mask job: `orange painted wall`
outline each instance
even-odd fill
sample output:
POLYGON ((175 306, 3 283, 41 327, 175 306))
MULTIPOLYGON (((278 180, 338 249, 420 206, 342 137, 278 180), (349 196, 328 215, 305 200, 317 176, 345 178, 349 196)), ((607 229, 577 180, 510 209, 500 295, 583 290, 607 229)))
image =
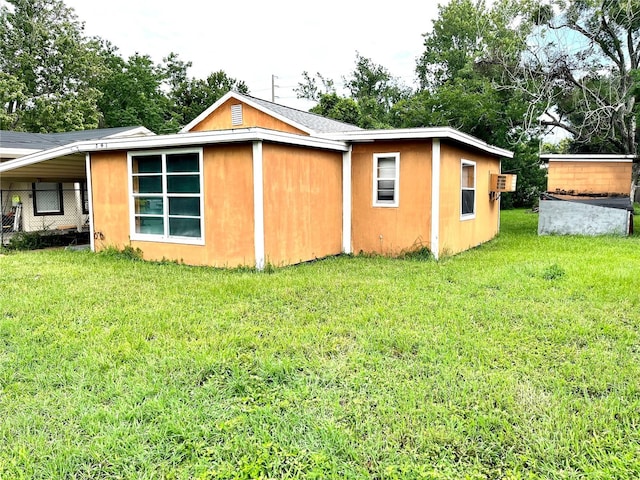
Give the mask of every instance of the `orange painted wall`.
POLYGON ((308 135, 308 134, 292 126, 246 104, 235 99, 230 99, 190 130, 193 132, 219 130, 238 128, 258 127, 297 134, 308 135), (243 105, 243 125, 232 125, 231 118, 231 106, 240 103, 243 105))
POLYGON ((296 263, 341 253, 342 245, 342 153, 264 143, 263 150, 265 248, 266 261, 276 266, 296 263))
POLYGON ((425 141, 382 142, 354 144, 352 154, 352 243, 354 252, 376 253, 393 255, 424 246, 430 247, 431 222, 431 140, 425 141), (398 207, 373 207, 373 154, 378 153, 393 153, 400 152, 399 203, 398 207))
POLYGON ((632 163, 618 162, 584 162, 562 161, 550 161, 548 171, 548 183, 547 190, 552 193, 557 190, 572 191, 579 193, 613 193, 629 195, 631 189, 632 175, 632 163))
POLYGON ((444 256, 460 252, 478 245, 491 239, 497 235, 499 228, 499 202, 490 200, 489 195, 490 173, 500 173, 500 159, 482 153, 464 149, 449 143, 441 142, 441 175, 439 237, 440 256, 444 256), (474 219, 461 220, 461 159, 476 162, 476 213, 474 219))
POLYGON ((240 265, 255 265, 253 209, 253 177, 251 145, 210 146, 204 149, 204 165, 205 245, 184 245, 176 243, 137 241, 129 241, 130 223, 126 151, 91 154, 93 207, 94 211, 94 230, 103 234, 104 240, 96 240, 96 250, 112 245, 121 248, 126 245, 141 249, 145 259, 152 260, 166 259, 180 261, 188 264, 233 267, 240 265))

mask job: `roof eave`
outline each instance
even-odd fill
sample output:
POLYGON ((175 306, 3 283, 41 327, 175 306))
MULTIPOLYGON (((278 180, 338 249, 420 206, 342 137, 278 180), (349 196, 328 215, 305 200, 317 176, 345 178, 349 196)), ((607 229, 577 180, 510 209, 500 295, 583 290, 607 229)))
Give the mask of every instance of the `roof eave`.
POLYGON ((450 127, 432 127, 428 128, 399 129, 377 130, 366 130, 318 135, 324 138, 328 138, 345 141, 352 143, 388 140, 436 139, 436 138, 453 140, 499 157, 513 158, 514 152, 491 145, 477 138, 459 131, 450 127))
POLYGON ((299 135, 254 127, 256 128, 217 131, 197 132, 141 137, 106 138, 89 141, 81 141, 47 150, 0 164, 0 172, 9 171, 48 160, 76 153, 89 153, 105 151, 153 149, 225 143, 236 143, 261 141, 346 152, 349 148, 347 144, 343 142, 329 139, 299 135))

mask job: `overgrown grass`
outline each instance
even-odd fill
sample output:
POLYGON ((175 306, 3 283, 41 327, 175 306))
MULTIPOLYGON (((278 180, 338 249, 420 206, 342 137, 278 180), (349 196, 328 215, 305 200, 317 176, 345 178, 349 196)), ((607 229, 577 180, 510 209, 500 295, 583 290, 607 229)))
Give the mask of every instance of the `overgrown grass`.
POLYGON ((537 237, 535 215, 519 211, 503 212, 502 234, 488 245, 439 262, 355 257, 333 258, 263 274, 141 262, 117 256, 63 251, 20 253, 0 256, 0 478, 574 478, 638 478, 640 470, 640 238, 537 237))

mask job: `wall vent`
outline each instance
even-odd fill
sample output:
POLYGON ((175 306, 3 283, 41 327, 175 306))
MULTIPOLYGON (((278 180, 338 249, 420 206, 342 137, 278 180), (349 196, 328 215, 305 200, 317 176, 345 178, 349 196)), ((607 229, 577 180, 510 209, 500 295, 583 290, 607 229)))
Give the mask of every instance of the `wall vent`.
POLYGON ((231 116, 232 124, 233 126, 242 125, 243 123, 243 117, 242 104, 231 105, 231 116))

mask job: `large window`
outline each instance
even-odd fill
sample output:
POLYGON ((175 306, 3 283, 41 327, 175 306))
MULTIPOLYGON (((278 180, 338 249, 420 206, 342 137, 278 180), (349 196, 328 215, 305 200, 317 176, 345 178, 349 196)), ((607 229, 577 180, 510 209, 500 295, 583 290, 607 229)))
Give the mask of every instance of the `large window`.
POLYGON ((51 215, 64 215, 62 183, 44 182, 32 183, 34 215, 38 216, 51 215))
POLYGON ((383 154, 374 154, 373 163, 373 206, 397 207, 399 202, 399 153, 387 153, 383 154))
POLYGON ((181 150, 158 152, 129 153, 129 164, 131 183, 131 235, 133 239, 203 244, 202 149, 197 150, 181 150))
POLYGON ((468 219, 475 218, 476 179, 476 163, 470 161, 462 160, 461 165, 461 219, 468 219))

